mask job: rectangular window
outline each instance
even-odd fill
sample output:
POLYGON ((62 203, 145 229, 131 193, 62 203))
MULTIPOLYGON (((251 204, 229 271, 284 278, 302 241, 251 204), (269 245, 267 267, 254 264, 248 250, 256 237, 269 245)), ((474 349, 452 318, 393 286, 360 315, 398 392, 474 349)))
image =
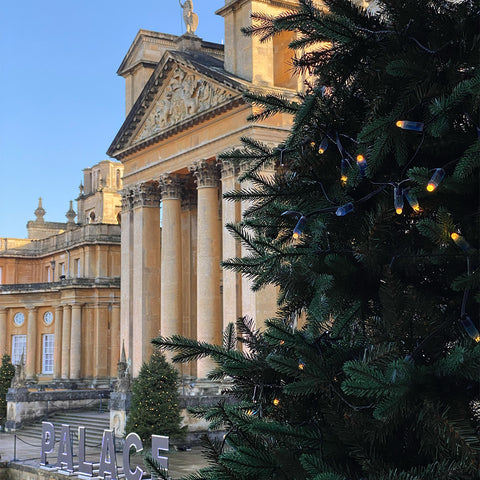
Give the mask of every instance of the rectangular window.
POLYGON ((60 264, 61 270, 61 275, 64 276, 65 276, 65 264, 63 263, 60 264))
POLYGON ((48 265, 46 268, 46 270, 47 282, 51 282, 52 281, 51 274, 51 269, 48 265))
POLYGON ((0 267, 0 284, 4 283, 3 282, 2 275, 2 267, 0 267))
POLYGON ((26 358, 25 359, 26 351, 26 335, 12 335, 12 364, 16 365, 20 364, 22 357, 23 353, 23 361, 25 364, 26 358))
POLYGON ((43 343, 42 366, 42 373, 47 374, 53 374, 54 347, 54 334, 43 334, 43 343))

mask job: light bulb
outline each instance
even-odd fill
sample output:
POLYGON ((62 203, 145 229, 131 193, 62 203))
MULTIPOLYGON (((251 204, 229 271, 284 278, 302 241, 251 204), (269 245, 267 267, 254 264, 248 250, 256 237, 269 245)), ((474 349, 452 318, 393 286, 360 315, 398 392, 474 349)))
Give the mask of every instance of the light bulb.
POLYGON ((404 189, 404 193, 405 197, 413 210, 417 213, 421 211, 418 200, 413 192, 409 189, 405 190, 404 189))
POLYGON ((273 403, 276 407, 277 406, 280 404, 280 400, 278 398, 274 398, 273 403))
POLYGON ((401 188, 402 187, 395 187, 394 192, 394 204, 396 213, 400 215, 403 211, 404 202, 403 199, 403 192, 401 188))
POLYGON ((354 209, 354 207, 352 203, 350 202, 346 204, 337 208, 336 213, 337 216, 344 216, 353 211, 354 209))
POLYGON ((420 122, 410 121, 404 120, 400 120, 396 122, 396 126, 403 129, 408 130, 420 132, 422 132, 424 127, 424 123, 420 122))
POLYGON ((480 341, 480 334, 478 330, 475 326, 472 321, 468 315, 463 315, 461 319, 460 318, 460 322, 467 333, 475 342, 479 343, 480 341))
POLYGON ((304 364, 303 360, 300 359, 298 363, 298 369, 300 370, 304 370, 305 366, 305 362, 304 364))
POLYGON ((307 217, 306 217, 303 215, 302 215, 296 225, 293 231, 293 237, 294 239, 298 239, 303 232, 305 225, 307 221, 307 217))
POLYGON ((359 167, 360 173, 362 177, 364 177, 366 172, 367 162, 365 158, 362 154, 358 154, 356 158, 358 167, 359 167))
POLYGON ((348 165, 347 161, 343 158, 342 157, 341 164, 341 175, 340 180, 342 185, 345 186, 347 182, 348 178, 346 173, 348 165))
POLYGON ((435 190, 443 179, 445 175, 445 171, 441 168, 437 168, 434 173, 426 187, 427 191, 432 192, 435 190))
POLYGON ((463 236, 455 232, 452 232, 450 236, 457 246, 463 250, 465 252, 466 252, 471 249, 471 245, 467 242, 463 236))
POLYGON ((328 147, 328 138, 326 137, 324 137, 321 142, 319 146, 318 152, 319 154, 323 154, 326 150, 328 147))

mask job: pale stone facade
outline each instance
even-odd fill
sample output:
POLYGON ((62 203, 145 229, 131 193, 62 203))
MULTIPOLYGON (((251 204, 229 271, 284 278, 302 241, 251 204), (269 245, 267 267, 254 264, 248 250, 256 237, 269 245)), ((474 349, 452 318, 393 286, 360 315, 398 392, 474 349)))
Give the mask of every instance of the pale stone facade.
POLYGON ((78 224, 74 221, 76 214, 70 202, 66 223, 44 222, 45 213, 41 200, 35 213, 37 220, 28 222, 28 240, 3 239, 0 249, 0 354, 8 353, 17 364, 23 354, 27 382, 49 382, 108 384, 115 377, 120 351, 120 230, 117 217, 121 207, 121 198, 118 192, 122 187, 123 165, 117 162, 106 160, 84 171, 84 182, 78 200, 78 224), (99 212, 91 217, 90 212, 99 212))
MULTIPOLYGON (((137 375, 143 362, 148 360, 151 350, 150 340, 159 334, 166 336, 178 334, 208 342, 221 343, 223 327, 245 314, 254 318, 259 328, 276 310, 276 293, 273 288, 253 294, 247 280, 232 272, 220 269, 221 260, 242 255, 242 248, 225 229, 225 224, 240 221, 242 207, 223 199, 221 194, 238 188, 238 169, 232 165, 219 163, 218 154, 240 144, 241 136, 248 136, 271 145, 278 145, 289 132, 291 117, 278 115, 260 123, 248 123, 246 119, 253 109, 241 99, 244 91, 254 89, 280 92, 291 97, 302 88, 303 79, 292 76, 290 62, 292 53, 287 47, 293 36, 285 34, 264 43, 241 34, 240 28, 251 24, 250 11, 259 11, 275 15, 297 4, 295 0, 227 0, 225 6, 216 12, 225 19, 225 46, 209 43, 190 33, 178 37, 144 30, 139 31, 118 71, 126 80, 126 119, 107 153, 124 164, 121 223, 122 232, 121 261, 121 312, 120 341, 124 342, 127 357, 131 363, 133 376, 137 375)), ((197 365, 183 366, 181 373, 203 379, 213 365, 203 359, 197 365)), ((264 175, 274 175, 273 165, 264 175)))

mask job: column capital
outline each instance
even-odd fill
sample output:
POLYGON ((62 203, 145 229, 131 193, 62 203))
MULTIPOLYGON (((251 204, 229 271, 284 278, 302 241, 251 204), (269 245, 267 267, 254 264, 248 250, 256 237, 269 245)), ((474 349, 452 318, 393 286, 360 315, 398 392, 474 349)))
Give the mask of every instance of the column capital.
POLYGON ((133 193, 133 207, 159 207, 160 201, 160 193, 158 185, 158 182, 145 182, 147 183, 136 184, 133 193))
POLYGON ((161 175, 159 179, 159 184, 161 195, 162 200, 169 199, 182 199, 182 190, 184 185, 184 181, 179 175, 166 173, 161 175))
POLYGON ((133 192, 130 188, 125 188, 120 191, 121 197, 121 211, 124 212, 132 209, 133 207, 133 192))
POLYGON ((6 307, 0 306, 0 314, 2 314, 7 313, 8 309, 8 307, 6 307))
POLYGON ((36 306, 29 306, 25 307, 26 309, 29 313, 36 313, 38 311, 38 307, 36 306))
POLYGON ((195 162, 188 167, 189 171, 194 175, 197 184, 197 188, 212 187, 216 187, 218 184, 218 168, 216 163, 211 163, 206 160, 200 160, 195 162))
POLYGON ((231 160, 223 160, 220 165, 221 165, 221 169, 222 179, 227 178, 238 175, 239 171, 238 163, 234 162, 231 160))

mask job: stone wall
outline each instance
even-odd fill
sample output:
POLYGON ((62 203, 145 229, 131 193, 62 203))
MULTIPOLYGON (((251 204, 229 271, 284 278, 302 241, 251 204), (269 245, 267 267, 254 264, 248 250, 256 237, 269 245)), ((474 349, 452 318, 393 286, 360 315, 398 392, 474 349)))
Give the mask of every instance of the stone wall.
POLYGON ((13 463, 9 464, 5 463, 0 463, 0 480, 65 480, 65 475, 46 470, 44 470, 30 466, 17 464, 13 463))
POLYGON ((63 411, 88 408, 95 409, 101 401, 105 402, 105 407, 110 395, 110 391, 106 389, 47 391, 31 391, 24 387, 22 388, 10 388, 6 396, 7 402, 7 421, 5 427, 7 431, 15 431, 20 427, 25 424, 44 417, 56 411, 63 411))

